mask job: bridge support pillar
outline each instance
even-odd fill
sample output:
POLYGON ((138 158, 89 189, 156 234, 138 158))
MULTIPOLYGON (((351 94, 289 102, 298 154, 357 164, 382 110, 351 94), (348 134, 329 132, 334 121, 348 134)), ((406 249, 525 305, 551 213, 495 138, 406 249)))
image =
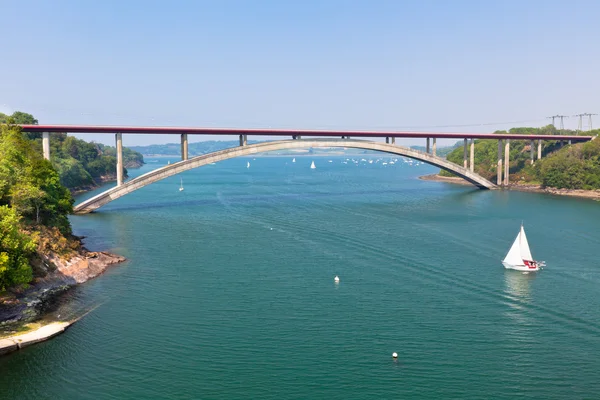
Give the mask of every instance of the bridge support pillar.
POLYGON ((390 140, 391 138, 391 144, 395 145, 395 137, 391 137, 390 140))
POLYGON ((505 146, 505 150, 504 159, 505 157, 504 164, 504 185, 507 186, 509 185, 509 165, 510 145, 510 139, 506 139, 505 146))
POLYGON ((433 138, 432 149, 432 153, 435 157, 436 155, 437 146, 436 143, 436 138, 433 138))
POLYGON ((386 137, 385 140, 386 144, 389 144, 390 142, 390 137, 386 137))
POLYGON ((498 146, 497 167, 497 184, 499 187, 502 183, 502 140, 498 140, 498 146))
POLYGON ((474 149, 475 144, 474 139, 471 139, 470 144, 470 171, 473 172, 474 172, 474 149))
POLYGON ((240 146, 246 146, 247 144, 247 135, 239 135, 239 140, 240 146))
POLYGON ((427 138, 426 141, 426 153, 429 153, 430 151, 430 138, 427 138))
POLYGON ((117 164, 116 168, 117 178, 117 186, 121 186, 123 183, 123 156, 122 137, 122 133, 116 133, 115 137, 116 141, 117 164))
POLYGON ((535 144, 534 140, 531 140, 530 145, 530 164, 533 165, 534 163, 535 145, 535 144))
POLYGON ((42 140, 43 154, 44 159, 49 160, 50 160, 50 143, 49 132, 43 132, 42 140))
POLYGON ((538 140, 537 155, 537 159, 540 160, 542 156, 542 140, 540 139, 538 140))
POLYGON ((467 157, 468 152, 467 148, 468 148, 467 144, 468 142, 467 138, 464 139, 463 150, 463 167, 466 169, 468 166, 468 155, 467 157))
POLYGON ((182 160, 187 160, 188 158, 188 136, 186 133, 182 133, 184 134, 181 134, 181 152, 182 160))

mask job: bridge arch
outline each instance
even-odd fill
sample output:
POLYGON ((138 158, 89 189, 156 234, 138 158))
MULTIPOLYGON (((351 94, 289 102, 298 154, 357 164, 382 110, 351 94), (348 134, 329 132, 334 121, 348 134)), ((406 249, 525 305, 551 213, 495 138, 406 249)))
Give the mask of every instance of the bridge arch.
POLYGON ((232 158, 246 156, 271 151, 312 147, 327 148, 336 147, 353 148, 377 151, 407 157, 421 161, 453 173, 481 189, 494 189, 498 187, 483 177, 445 159, 431 154, 405 147, 378 142, 346 139, 339 140, 331 139, 305 139, 301 140, 287 140, 267 142, 230 148, 195 157, 165 166, 149 172, 99 194, 75 206, 73 211, 78 214, 83 214, 91 212, 112 201, 150 184, 191 169, 232 158))

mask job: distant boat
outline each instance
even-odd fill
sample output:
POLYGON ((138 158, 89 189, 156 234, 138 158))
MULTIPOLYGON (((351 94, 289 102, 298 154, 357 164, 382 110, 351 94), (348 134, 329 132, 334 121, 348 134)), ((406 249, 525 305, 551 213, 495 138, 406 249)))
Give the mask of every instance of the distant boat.
POLYGON ((247 168, 250 168, 250 164, 251 163, 247 162, 247 168))
POLYGON ((294 157, 292 161, 294 164, 296 161, 296 160, 294 157))
POLYGON ((312 169, 316 169, 316 167, 314 163, 314 161, 312 161, 310 168, 312 169))
POLYGON ((520 231, 506 256, 502 262, 505 268, 523 271, 537 271, 546 264, 542 261, 535 261, 532 256, 524 229, 522 224, 520 230, 520 231))
POLYGON ((182 178, 180 178, 181 180, 179 191, 183 191, 184 189, 182 182, 182 178))
POLYGON ((168 166, 170 163, 170 159, 168 162, 168 166))

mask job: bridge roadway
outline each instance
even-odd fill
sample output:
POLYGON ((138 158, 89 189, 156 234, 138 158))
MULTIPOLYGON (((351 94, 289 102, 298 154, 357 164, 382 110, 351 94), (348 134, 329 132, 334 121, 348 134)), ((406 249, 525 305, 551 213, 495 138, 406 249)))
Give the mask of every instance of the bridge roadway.
POLYGON ((287 140, 267 142, 250 145, 244 145, 199 156, 168 165, 140 176, 104 192, 77 205, 74 209, 75 213, 82 214, 89 213, 102 206, 125 195, 155 182, 191 169, 197 168, 212 163, 232 158, 251 155, 264 152, 279 150, 313 147, 329 148, 334 147, 354 148, 378 151, 411 158, 422 161, 453 173, 482 189, 495 189, 497 186, 467 168, 462 167, 443 158, 424 152, 400 146, 378 142, 342 139, 305 139, 301 140, 287 140))
MULTIPOLYGON (((593 140, 596 136, 560 135, 526 135, 506 133, 499 134, 487 133, 412 132, 408 131, 357 131, 323 130, 267 129, 221 128, 165 127, 107 126, 89 125, 20 125, 24 132, 43 133, 42 144, 44 157, 50 160, 50 132, 115 134, 117 161, 116 173, 117 177, 117 187, 124 185, 122 143, 122 134, 175 134, 180 135, 182 161, 188 160, 188 135, 239 135, 240 148, 247 146, 247 136, 292 137, 295 141, 305 137, 315 138, 320 137, 341 138, 345 141, 343 147, 348 147, 350 137, 357 137, 367 139, 385 138, 386 144, 395 145, 395 138, 426 138, 426 154, 430 154, 436 159, 428 160, 423 160, 444 169, 436 156, 436 139, 463 139, 463 170, 456 169, 457 174, 468 180, 467 175, 461 172, 469 168, 471 178, 474 173, 475 154, 475 139, 498 140, 497 174, 496 185, 509 186, 510 140, 530 140, 530 164, 534 163, 537 155, 538 161, 542 156, 542 141, 555 141, 572 143, 593 140), (535 143, 537 139, 537 150, 535 143)), ((301 141, 300 147, 307 147, 309 142, 301 141)), ((278 141, 272 143, 288 143, 288 141, 278 141)), ((392 151, 391 154, 400 154, 392 151)), ((184 165, 180 163, 175 165, 184 165)))

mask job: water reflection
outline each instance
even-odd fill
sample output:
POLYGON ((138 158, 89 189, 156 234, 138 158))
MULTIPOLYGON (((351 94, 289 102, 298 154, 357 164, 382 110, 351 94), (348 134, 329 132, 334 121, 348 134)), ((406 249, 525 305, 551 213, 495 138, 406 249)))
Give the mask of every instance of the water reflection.
MULTIPOLYGON (((529 311, 529 305, 532 300, 531 290, 531 284, 538 274, 534 273, 525 273, 518 271, 505 269, 505 288, 504 292, 507 298, 506 303, 509 307, 504 314, 519 326, 524 327, 531 326, 533 323, 529 311)), ((514 330, 514 325, 511 333, 515 334, 519 330, 514 330)))
POLYGON ((532 281, 537 277, 537 273, 530 273, 506 269, 505 270, 505 293, 518 299, 527 301, 531 301, 530 292, 530 285, 532 281))

